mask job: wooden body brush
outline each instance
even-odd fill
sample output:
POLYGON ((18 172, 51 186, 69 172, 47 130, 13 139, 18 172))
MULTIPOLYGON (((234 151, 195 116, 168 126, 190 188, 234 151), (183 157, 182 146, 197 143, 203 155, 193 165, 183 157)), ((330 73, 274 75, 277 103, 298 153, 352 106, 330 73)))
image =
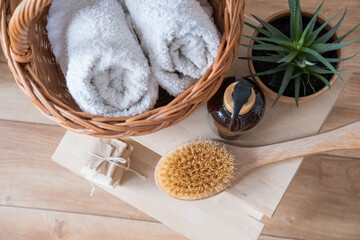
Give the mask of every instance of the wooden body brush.
POLYGON ((360 121, 359 121, 328 132, 296 140, 264 146, 251 148, 246 148, 219 143, 215 141, 196 141, 179 146, 165 154, 158 163, 155 170, 155 179, 157 186, 171 197, 182 200, 200 200, 214 196, 225 190, 234 184, 251 171, 259 167, 269 164, 294 158, 307 156, 328 151, 360 148, 360 121))

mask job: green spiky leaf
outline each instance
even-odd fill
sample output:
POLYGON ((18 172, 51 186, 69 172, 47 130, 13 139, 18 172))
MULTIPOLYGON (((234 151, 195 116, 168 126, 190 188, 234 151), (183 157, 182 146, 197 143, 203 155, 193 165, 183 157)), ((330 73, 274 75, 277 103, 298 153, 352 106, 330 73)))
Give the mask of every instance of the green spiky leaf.
POLYGON ((304 30, 301 36, 301 37, 298 42, 299 42, 299 46, 301 47, 304 43, 305 42, 305 38, 307 34, 311 27, 311 25, 315 23, 319 14, 320 10, 321 12, 322 6, 324 2, 322 2, 320 6, 318 8, 314 14, 314 15, 304 30))
POLYGON ((246 25, 252 28, 258 32, 263 34, 264 35, 269 37, 273 37, 273 35, 268 31, 263 28, 261 28, 251 24, 252 23, 245 22, 245 26, 246 25))
POLYGON ((284 64, 282 64, 277 67, 273 69, 267 70, 269 71, 264 71, 259 73, 248 75, 247 77, 261 76, 266 75, 273 74, 286 70, 287 66, 284 64))
POLYGON ((321 43, 313 44, 311 47, 312 50, 314 50, 319 53, 323 53, 325 52, 337 50, 341 48, 345 47, 357 41, 359 39, 357 38, 355 39, 347 42, 341 43, 321 43))
POLYGON ((339 43, 348 36, 356 30, 360 25, 359 23, 358 25, 357 25, 345 34, 339 38, 334 41, 334 43, 339 43))
POLYGON ((264 62, 271 62, 276 63, 281 59, 284 57, 280 55, 274 55, 272 56, 261 56, 245 57, 239 57, 239 59, 248 60, 264 62))
POLYGON ((336 69, 322 56, 316 51, 312 49, 308 48, 304 48, 303 50, 308 53, 312 55, 316 58, 328 68, 330 69, 333 74, 337 75, 341 80, 343 80, 342 78, 336 69))
POLYGON ((286 56, 280 60, 279 59, 278 63, 282 63, 284 62, 288 63, 290 62, 298 55, 299 51, 295 50, 292 51, 286 56))
POLYGON ((281 85, 276 98, 272 106, 272 107, 275 106, 278 101, 284 92, 289 83, 295 68, 293 65, 287 65, 282 81, 281 85))
POLYGON ((260 50, 273 51, 277 51, 288 52, 289 50, 287 48, 280 46, 273 45, 269 44, 265 44, 251 45, 247 45, 243 44, 240 46, 242 46, 253 49, 254 50, 260 50))
POLYGON ((274 37, 284 40, 290 41, 290 40, 286 35, 276 28, 274 27, 269 23, 253 15, 250 16, 252 16, 260 23, 271 33, 275 36, 274 37))
POLYGON ((304 80, 301 80, 303 87, 303 88, 304 93, 303 91, 305 97, 307 94, 306 89, 306 85, 304 80))
POLYGON ((301 11, 300 2, 299 0, 289 0, 288 3, 289 3, 290 15, 290 35, 292 40, 296 40, 297 41, 300 39, 301 33, 303 29, 301 28, 303 27, 301 11))
POLYGON ((308 83, 311 88, 314 94, 316 91, 310 80, 309 79, 308 83))
POLYGON ((313 32, 306 38, 305 43, 306 46, 310 46, 315 40, 319 34, 333 19, 339 15, 341 11, 338 11, 338 12, 323 24, 317 29, 313 32))
POLYGON ((306 34, 305 38, 309 37, 311 35, 316 24, 316 21, 314 21, 310 23, 310 26, 308 32, 306 34))
POLYGON ((331 39, 331 38, 336 32, 340 26, 344 19, 347 11, 347 8, 346 8, 342 16, 335 26, 329 31, 322 36, 315 40, 315 43, 325 43, 329 40, 331 39))
POLYGON ((331 88, 331 86, 328 80, 320 74, 315 73, 311 73, 311 75, 312 75, 319 79, 323 82, 325 83, 328 88, 331 88))
POLYGON ((303 75, 305 73, 301 72, 299 72, 295 74, 290 78, 291 79, 289 80, 294 79, 298 77, 303 75))
POLYGON ((295 98, 296 106, 299 107, 299 102, 298 104, 299 97, 300 87, 300 83, 301 79, 300 76, 297 76, 295 79, 295 98))
POLYGON ((313 92, 315 93, 316 91, 314 87, 311 82, 310 77, 310 71, 307 75, 307 80, 306 84, 309 85, 313 92))
POLYGON ((284 40, 281 40, 273 38, 263 37, 259 37, 243 36, 246 38, 251 39, 255 41, 262 42, 269 42, 279 44, 277 45, 293 48, 295 47, 295 44, 292 42, 284 40))
POLYGON ((357 53, 349 57, 345 58, 326 58, 327 61, 331 63, 334 63, 346 61, 351 59, 357 56, 359 53, 357 53))
POLYGON ((310 72, 314 72, 320 74, 332 74, 332 71, 313 65, 314 66, 307 66, 307 68, 310 72))

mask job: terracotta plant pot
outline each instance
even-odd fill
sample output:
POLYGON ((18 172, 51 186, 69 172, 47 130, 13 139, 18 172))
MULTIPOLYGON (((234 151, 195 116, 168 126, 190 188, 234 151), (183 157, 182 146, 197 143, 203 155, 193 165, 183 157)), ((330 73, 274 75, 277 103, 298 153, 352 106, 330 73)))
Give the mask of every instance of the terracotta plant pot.
MULTIPOLYGON (((277 93, 266 86, 261 79, 257 76, 254 77, 254 79, 259 85, 266 95, 273 99, 276 99, 277 93)), ((299 97, 299 103, 304 102, 310 101, 314 99, 322 94, 329 89, 326 85, 325 87, 318 91, 307 96, 299 97)), ((289 15, 291 13, 287 10, 276 13, 265 19, 265 21, 270 22, 289 15)), ((281 96, 279 100, 280 102, 287 103, 295 104, 295 98, 287 96, 281 96)), ((256 72, 254 65, 252 60, 248 60, 249 69, 251 74, 255 74, 256 72)), ((312 18, 314 14, 303 10, 302 15, 308 18, 312 18)), ((317 23, 322 24, 326 22, 324 17, 319 15, 317 19, 317 23)), ((329 81, 332 86, 338 77, 334 73, 330 81, 329 81)), ((343 49, 339 49, 337 52, 338 58, 343 58, 343 49)), ((343 65, 343 62, 339 62, 336 67, 337 71, 341 69, 343 65)), ((325 28, 326 31, 332 30, 330 29, 333 27, 328 24, 325 28)), ((248 53, 248 57, 252 57, 252 49, 249 48, 248 53)), ((260 32, 255 31, 252 37, 256 37, 260 32)), ((334 40, 338 38, 336 32, 333 37, 334 40)), ((253 45, 255 41, 251 39, 249 44, 253 45)), ((258 26, 262 28, 262 25, 258 26)))

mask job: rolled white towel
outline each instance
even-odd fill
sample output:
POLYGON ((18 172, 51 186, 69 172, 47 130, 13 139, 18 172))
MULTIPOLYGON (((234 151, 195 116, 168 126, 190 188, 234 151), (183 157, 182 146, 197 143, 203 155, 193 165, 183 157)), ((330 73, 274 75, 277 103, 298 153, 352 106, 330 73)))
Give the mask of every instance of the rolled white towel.
POLYGON ((77 12, 87 6, 91 6, 95 4, 99 0, 53 0, 50 7, 48 16, 47 20, 48 20, 47 26, 48 36, 54 54, 58 63, 59 64, 64 75, 67 73, 68 63, 67 38, 67 31, 69 26, 77 12))
POLYGON ((121 5, 115 0, 87 0, 83 1, 71 0, 54 0, 51 6, 48 18, 48 25, 49 39, 60 67, 64 73, 69 91, 81 109, 85 112, 106 117, 133 116, 147 111, 154 106, 158 97, 158 84, 153 80, 148 62, 138 43, 135 39, 130 30, 121 5))
POLYGON ((177 96, 198 81, 212 63, 216 57, 219 44, 219 35, 215 26, 198 1, 194 0, 124 0, 126 4, 142 46, 150 61, 151 68, 156 80, 164 88, 172 95, 177 96))

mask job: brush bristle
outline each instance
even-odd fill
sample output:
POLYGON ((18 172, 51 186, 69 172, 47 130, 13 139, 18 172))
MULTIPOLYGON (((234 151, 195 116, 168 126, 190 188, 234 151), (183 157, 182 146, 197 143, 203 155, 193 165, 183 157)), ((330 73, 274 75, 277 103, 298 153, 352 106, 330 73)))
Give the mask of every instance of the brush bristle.
POLYGON ((198 142, 194 142, 181 146, 166 156, 158 172, 158 184, 160 184, 160 188, 175 198, 192 200, 206 198, 211 196, 227 188, 234 173, 234 156, 229 153, 224 146, 214 142, 208 141, 200 141, 198 142))

